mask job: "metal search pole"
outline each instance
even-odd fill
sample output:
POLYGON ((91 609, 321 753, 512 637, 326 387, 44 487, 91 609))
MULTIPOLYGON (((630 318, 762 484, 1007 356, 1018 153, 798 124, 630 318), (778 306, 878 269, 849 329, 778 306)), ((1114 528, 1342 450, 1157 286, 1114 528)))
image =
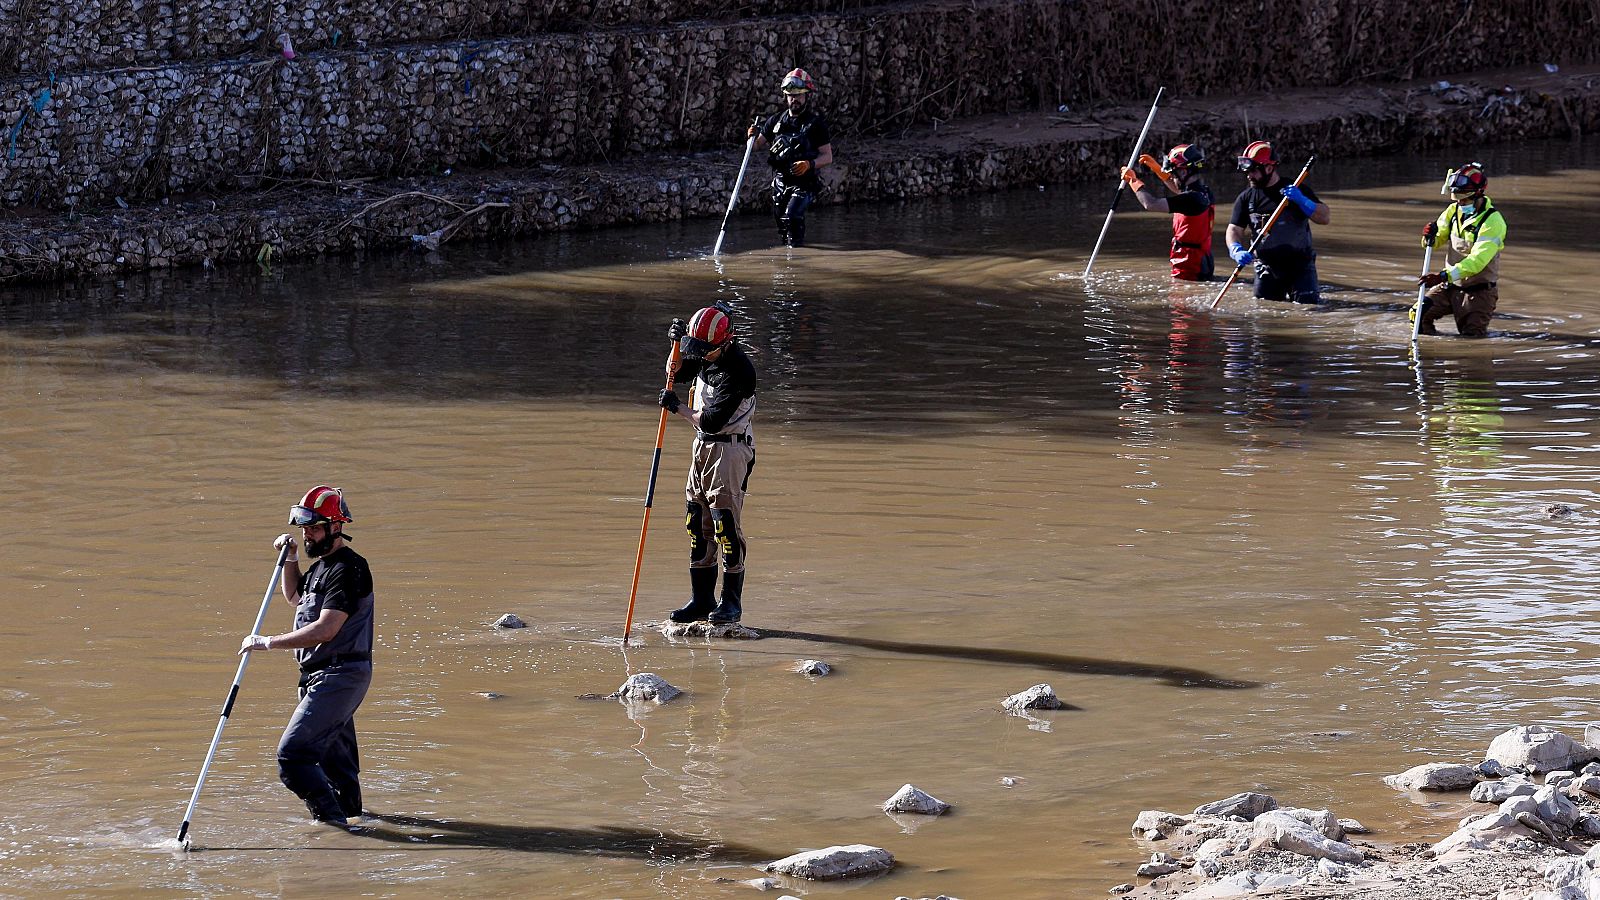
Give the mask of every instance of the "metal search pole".
MULTIPOLYGON (((235 677, 220 715, 218 723, 192 795, 187 806, 177 839, 180 846, 187 850, 186 838, 191 824, 192 816, 238 693, 252 653, 243 653, 241 657, 235 677)), ((292 543, 286 541, 279 555, 250 634, 258 634, 281 576, 284 563, 292 543)))
POLYGON ((712 252, 713 257, 718 256, 724 240, 729 219, 737 204, 741 191, 742 185, 755 145, 755 135, 747 139, 744 156, 732 191, 721 227, 712 252))
MULTIPOLYGON (((1426 307, 1426 293, 1428 289, 1427 285, 1419 283, 1417 298, 1413 310, 1413 319, 1410 340, 1413 345, 1418 344, 1423 313, 1426 307)), ((1431 242, 1425 250, 1424 260, 1422 266, 1421 275, 1426 276, 1431 270, 1431 260, 1433 249, 1431 242)))
MULTIPOLYGON (((1082 276, 1086 280, 1091 273, 1096 257, 1107 234, 1118 204, 1126 189, 1126 181, 1122 180, 1119 173, 1118 186, 1098 238, 1082 276)), ((1132 168, 1136 163, 1164 92, 1164 86, 1158 88, 1158 92, 1140 134, 1127 163, 1126 168, 1132 168)))
MULTIPOLYGON (((622 644, 624 649, 631 634, 631 628, 649 523, 669 412, 663 407, 660 413, 647 490, 644 500, 643 519, 628 603, 622 644)), ((673 389, 675 372, 680 358, 681 344, 674 340, 668 359, 665 391, 673 389)))
MULTIPOLYGON (((1271 216, 1256 235, 1247 249, 1248 253, 1254 256, 1258 248, 1264 241, 1291 201, 1287 197, 1283 197, 1271 216)), ((1225 284, 1209 304, 1208 309, 1215 309, 1227 292, 1237 280, 1244 268, 1244 264, 1239 264, 1225 284)), ((1308 175, 1317 158, 1313 154, 1292 184, 1298 188, 1308 175)))

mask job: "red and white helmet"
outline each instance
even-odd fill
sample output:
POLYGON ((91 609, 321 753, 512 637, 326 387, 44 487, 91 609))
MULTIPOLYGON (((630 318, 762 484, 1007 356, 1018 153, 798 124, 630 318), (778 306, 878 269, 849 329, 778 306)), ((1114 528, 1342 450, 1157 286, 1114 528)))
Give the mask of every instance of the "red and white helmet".
POLYGON ((1487 185, 1487 178, 1480 163, 1470 162, 1452 171, 1446 182, 1446 187, 1455 200, 1483 194, 1487 185))
POLYGON ((694 359, 702 358, 707 354, 728 342, 734 335, 731 320, 725 309, 718 307, 707 307, 696 312, 689 322, 688 329, 681 343, 683 356, 694 359))
POLYGON ((1239 171, 1246 172, 1258 166, 1265 167, 1275 165, 1279 160, 1271 143, 1264 141, 1256 141, 1249 144, 1237 159, 1239 171))
POLYGON ((1170 149, 1162 163, 1162 171, 1171 172, 1177 169, 1184 168, 1197 170, 1203 168, 1205 164, 1205 152, 1200 146, 1193 144, 1180 144, 1170 149))
POLYGON ((816 85, 807 72, 800 68, 796 68, 785 74, 780 87, 781 91, 786 94, 803 94, 816 92, 816 85))
POLYGON ((291 508, 289 525, 303 527, 321 523, 347 523, 353 521, 342 494, 342 489, 326 485, 318 485, 309 490, 298 504, 291 508))

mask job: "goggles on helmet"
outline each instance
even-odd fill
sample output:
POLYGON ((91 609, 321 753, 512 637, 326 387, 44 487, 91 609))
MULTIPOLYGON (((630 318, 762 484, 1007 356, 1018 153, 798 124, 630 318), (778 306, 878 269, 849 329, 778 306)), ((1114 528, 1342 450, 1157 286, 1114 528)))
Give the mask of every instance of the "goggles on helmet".
POLYGON ((704 359, 706 355, 715 350, 719 345, 687 335, 680 340, 680 351, 685 358, 698 360, 704 359))
POLYGON ((315 510, 302 506, 297 505, 291 507, 288 524, 297 527, 306 527, 316 524, 332 521, 315 510))
POLYGON ((1248 157, 1237 157, 1238 171, 1248 174, 1255 172, 1261 172, 1265 170, 1266 164, 1256 159, 1248 157))

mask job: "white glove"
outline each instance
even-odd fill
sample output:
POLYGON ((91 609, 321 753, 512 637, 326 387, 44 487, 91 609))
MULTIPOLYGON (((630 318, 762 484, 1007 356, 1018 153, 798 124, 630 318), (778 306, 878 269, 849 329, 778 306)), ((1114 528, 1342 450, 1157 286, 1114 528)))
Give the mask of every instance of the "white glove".
POLYGON ((252 634, 243 639, 239 651, 239 655, 243 655, 250 652, 258 650, 271 650, 270 637, 258 634, 252 634))
POLYGON ((288 533, 283 533, 275 540, 273 545, 275 550, 282 551, 287 543, 289 551, 285 558, 285 563, 298 561, 298 549, 293 535, 288 533))

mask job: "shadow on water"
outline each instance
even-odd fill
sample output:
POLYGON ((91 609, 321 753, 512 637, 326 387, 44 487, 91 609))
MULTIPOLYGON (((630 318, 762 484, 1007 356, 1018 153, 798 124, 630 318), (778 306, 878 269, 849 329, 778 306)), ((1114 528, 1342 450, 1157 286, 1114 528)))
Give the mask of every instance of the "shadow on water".
MULTIPOLYGON (((591 828, 542 827, 441 819, 369 812, 368 817, 394 826, 421 829, 428 833, 409 832, 371 826, 357 827, 350 834, 411 849, 475 849, 630 858, 652 861, 684 861, 695 860, 760 865, 785 856, 744 845, 626 826, 599 826, 591 828)), ((195 849, 199 851, 305 849, 358 849, 345 846, 316 848, 216 847, 195 849)))
POLYGON ((765 638, 786 638, 817 643, 839 644, 883 651, 1043 669, 1073 674, 1110 675, 1154 679, 1171 686, 1219 689, 1241 689, 1259 687, 1257 682, 1227 678, 1194 669, 1028 651, 912 643, 784 630, 751 628, 765 638))

